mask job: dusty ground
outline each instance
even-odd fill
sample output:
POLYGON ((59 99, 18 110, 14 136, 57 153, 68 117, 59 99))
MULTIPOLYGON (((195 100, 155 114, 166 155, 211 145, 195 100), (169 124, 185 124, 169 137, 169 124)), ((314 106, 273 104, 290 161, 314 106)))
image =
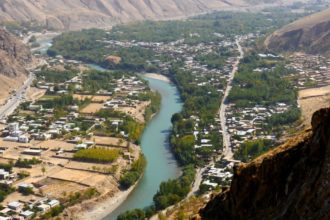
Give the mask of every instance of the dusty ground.
POLYGON ((10 196, 6 197, 6 199, 1 203, 5 205, 6 205, 11 202, 14 201, 22 201, 27 202, 31 200, 35 200, 39 198, 41 198, 35 195, 31 195, 25 196, 18 192, 13 192, 15 193, 10 194, 10 196))
POLYGON ((20 87, 26 79, 26 76, 22 76, 13 78, 7 77, 3 75, 0 74, 0 105, 4 104, 6 100, 9 96, 11 91, 20 87))
POLYGON ((322 108, 329 107, 330 105, 330 86, 325 86, 327 87, 315 88, 307 89, 299 91, 299 97, 298 102, 301 107, 302 113, 302 117, 304 125, 309 126, 310 124, 311 118, 314 112, 322 108))
POLYGON ((94 114, 99 111, 101 110, 104 105, 102 104, 96 103, 92 103, 88 105, 80 111, 80 113, 85 114, 94 114))
POLYGON ((27 91, 26 97, 27 101, 34 101, 41 98, 41 97, 45 95, 46 91, 45 89, 39 89, 34 87, 30 87, 27 91))
MULTIPOLYGON (((128 143, 124 139, 111 137, 95 136, 94 135, 91 139, 96 143, 96 145, 112 146, 127 147, 128 143)), ((132 145, 134 144, 129 144, 132 145)))
POLYGON ((71 182, 58 180, 49 178, 45 178, 45 179, 37 183, 43 185, 40 189, 43 194, 48 195, 51 197, 58 198, 64 197, 66 195, 70 195, 68 194, 73 193, 81 191, 86 189, 89 187, 83 186, 83 185, 71 182))
POLYGON ((121 112, 122 112, 130 116, 136 120, 141 123, 144 123, 145 121, 144 115, 146 107, 150 104, 150 101, 144 101, 146 102, 142 102, 135 107, 120 107, 115 110, 121 112))
POLYGON ((57 172, 47 176, 56 179, 78 183, 88 186, 93 187, 95 187, 101 184, 108 179, 112 177, 96 173, 85 171, 66 169, 62 169, 57 172))
POLYGON ((111 99, 111 96, 100 96, 84 95, 74 94, 73 96, 74 98, 79 100, 83 100, 87 98, 88 99, 92 99, 92 102, 101 102, 103 103, 111 99))
POLYGON ((73 150, 75 146, 75 144, 67 143, 66 141, 58 140, 48 140, 44 141, 32 141, 31 143, 35 146, 43 148, 49 148, 50 150, 55 149, 61 148, 63 150, 73 150))

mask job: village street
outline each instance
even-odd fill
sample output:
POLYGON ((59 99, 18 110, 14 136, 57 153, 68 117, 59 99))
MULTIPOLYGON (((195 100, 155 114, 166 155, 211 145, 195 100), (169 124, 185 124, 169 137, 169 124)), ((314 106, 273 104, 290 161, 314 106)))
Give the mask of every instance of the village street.
POLYGON ((237 60, 234 64, 228 80, 228 83, 221 103, 219 115, 223 137, 223 154, 220 156, 223 156, 226 160, 231 161, 233 160, 233 154, 231 146, 230 135, 227 128, 226 123, 226 112, 227 106, 228 106, 226 101, 229 94, 232 88, 232 83, 235 76, 236 71, 237 72, 240 61, 244 56, 244 52, 241 45, 240 44, 241 39, 236 39, 236 44, 238 48, 238 50, 240 54, 237 58, 237 60))

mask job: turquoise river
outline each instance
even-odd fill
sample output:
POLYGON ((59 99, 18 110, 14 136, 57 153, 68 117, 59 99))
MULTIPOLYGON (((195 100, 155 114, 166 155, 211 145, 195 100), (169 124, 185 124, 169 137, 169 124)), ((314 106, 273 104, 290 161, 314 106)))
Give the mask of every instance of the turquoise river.
POLYGON ((143 208, 152 204, 153 195, 156 193, 161 182, 176 177, 181 173, 174 158, 170 151, 168 139, 171 127, 171 118, 173 114, 178 112, 181 110, 182 106, 178 92, 175 86, 166 82, 150 78, 146 78, 149 82, 149 84, 152 89, 157 91, 161 94, 162 98, 161 110, 150 122, 147 126, 141 140, 141 148, 147 160, 147 166, 143 177, 133 192, 123 204, 107 217, 104 219, 109 220, 115 220, 119 214, 125 211, 136 208, 143 208))
MULTIPOLYGON (((155 116, 147 125, 145 130, 141 139, 141 145, 142 151, 147 160, 147 164, 144 175, 132 193, 128 197, 114 212, 110 213, 104 220, 115 220, 120 213, 136 208, 143 208, 152 204, 154 194, 156 193, 161 182, 178 177, 180 174, 180 169, 171 152, 170 153, 169 136, 171 129, 171 119, 172 115, 182 110, 182 104, 179 93, 176 87, 171 83, 155 79, 144 77, 149 83, 150 88, 159 92, 162 98, 160 111, 155 116)), ((51 39, 41 41, 41 53, 45 55, 45 52, 51 44, 51 39)), ((100 70, 105 70, 97 65, 88 65, 92 68, 100 70)))

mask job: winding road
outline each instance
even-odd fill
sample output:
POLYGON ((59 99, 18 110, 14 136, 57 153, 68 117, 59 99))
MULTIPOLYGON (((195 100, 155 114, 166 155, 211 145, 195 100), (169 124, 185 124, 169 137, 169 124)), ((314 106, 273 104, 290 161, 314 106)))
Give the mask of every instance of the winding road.
POLYGON ((27 90, 31 85, 34 79, 34 76, 31 72, 28 77, 22 86, 12 95, 11 95, 7 101, 4 105, 0 107, 0 119, 5 119, 11 114, 12 114, 19 105, 25 98, 27 90))
POLYGON ((236 44, 238 48, 238 50, 240 54, 237 58, 236 62, 233 64, 233 68, 229 76, 228 84, 227 85, 220 108, 219 114, 223 136, 223 154, 220 156, 223 156, 225 160, 231 161, 235 161, 233 158, 234 155, 232 151, 231 145, 230 134, 228 133, 228 129, 226 123, 226 110, 228 106, 227 102, 227 98, 233 86, 233 82, 236 72, 237 72, 240 61, 244 56, 244 52, 241 45, 240 46, 241 38, 237 38, 236 40, 236 44))

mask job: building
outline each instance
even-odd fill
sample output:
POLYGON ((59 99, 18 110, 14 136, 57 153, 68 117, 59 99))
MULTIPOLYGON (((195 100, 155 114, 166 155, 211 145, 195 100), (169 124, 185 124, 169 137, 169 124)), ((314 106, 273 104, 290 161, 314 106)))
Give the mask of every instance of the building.
POLYGON ((29 143, 29 138, 27 136, 23 135, 21 136, 19 136, 18 141, 18 142, 23 143, 29 143))
POLYGON ((39 211, 40 210, 42 212, 46 212, 51 208, 50 205, 44 204, 42 204, 37 207, 39 211))
POLYGON ((12 202, 11 201, 8 205, 8 209, 9 208, 12 210, 16 211, 20 210, 23 206, 23 204, 19 202, 15 201, 12 202))
POLYGON ((42 152, 42 150, 28 149, 25 150, 21 153, 23 154, 35 156, 40 156, 42 152))
POLYGON ((54 200, 49 201, 48 204, 51 208, 55 207, 61 204, 60 203, 58 200, 52 199, 54 200))
POLYGON ((10 174, 8 174, 10 173, 2 169, 0 169, 0 180, 4 180, 8 179, 10 174))
POLYGON ((20 215, 24 217, 26 219, 31 218, 34 214, 34 212, 27 210, 20 213, 20 215))
POLYGON ((8 125, 7 129, 11 132, 13 132, 19 130, 19 123, 16 122, 12 123, 8 124, 8 125))

